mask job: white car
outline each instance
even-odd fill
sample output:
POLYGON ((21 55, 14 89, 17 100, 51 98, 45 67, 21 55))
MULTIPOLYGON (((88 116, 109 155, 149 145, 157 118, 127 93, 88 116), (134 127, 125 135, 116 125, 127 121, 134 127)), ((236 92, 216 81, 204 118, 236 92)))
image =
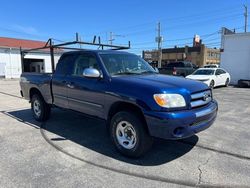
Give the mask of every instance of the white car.
POLYGON ((186 78, 194 80, 201 81, 206 84, 211 88, 213 88, 217 86, 228 86, 228 85, 230 81, 230 77, 229 73, 224 70, 225 69, 219 68, 200 68, 198 69, 190 75, 186 76, 186 78))

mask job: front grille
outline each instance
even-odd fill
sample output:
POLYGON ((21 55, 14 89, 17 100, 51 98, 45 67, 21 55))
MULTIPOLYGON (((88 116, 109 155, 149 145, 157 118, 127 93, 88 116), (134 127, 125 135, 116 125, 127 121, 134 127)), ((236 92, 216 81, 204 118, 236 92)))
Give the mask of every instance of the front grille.
POLYGON ((191 97, 191 108, 195 108, 199 107, 204 106, 209 103, 212 99, 212 94, 211 90, 208 90, 204 91, 192 94, 191 97))
POLYGON ((196 122, 194 122, 189 126, 194 126, 202 124, 204 122, 210 121, 212 119, 216 117, 216 113, 215 115, 214 111, 215 110, 211 111, 212 112, 203 116, 197 117, 195 121, 196 122))

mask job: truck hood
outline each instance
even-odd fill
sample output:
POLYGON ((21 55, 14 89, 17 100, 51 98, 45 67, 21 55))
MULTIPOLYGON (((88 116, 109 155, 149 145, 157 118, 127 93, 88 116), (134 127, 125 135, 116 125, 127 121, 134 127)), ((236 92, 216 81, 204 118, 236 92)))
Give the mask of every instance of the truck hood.
POLYGON ((159 74, 150 74, 148 75, 140 75, 122 76, 112 77, 113 81, 118 82, 121 84, 125 83, 124 87, 128 87, 127 89, 131 88, 129 87, 136 88, 134 87, 141 88, 149 88, 164 92, 164 91, 179 90, 179 91, 184 89, 185 90, 191 93, 197 92, 199 91, 208 89, 207 85, 200 82, 183 78, 182 77, 170 76, 159 74))

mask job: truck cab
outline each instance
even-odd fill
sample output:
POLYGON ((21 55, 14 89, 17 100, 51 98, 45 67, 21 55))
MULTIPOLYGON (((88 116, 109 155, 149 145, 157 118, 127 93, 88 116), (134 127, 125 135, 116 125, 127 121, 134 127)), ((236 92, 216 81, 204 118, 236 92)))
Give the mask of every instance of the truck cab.
POLYGON ((163 74, 167 74, 170 75, 186 77, 186 76, 191 74, 199 67, 191 62, 187 61, 180 61, 178 62, 173 62, 167 63, 167 65, 166 66, 159 69, 159 72, 163 74))

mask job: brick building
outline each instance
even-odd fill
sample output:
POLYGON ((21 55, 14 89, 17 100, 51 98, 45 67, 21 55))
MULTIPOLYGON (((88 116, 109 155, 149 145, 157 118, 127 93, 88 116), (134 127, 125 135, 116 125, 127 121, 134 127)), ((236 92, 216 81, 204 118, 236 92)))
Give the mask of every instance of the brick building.
MULTIPOLYGON (((219 64, 220 62, 220 49, 208 48, 203 44, 199 45, 201 46, 191 47, 187 46, 183 47, 179 47, 162 49, 162 68, 163 66, 170 62, 185 61, 190 61, 200 67, 202 67, 207 64, 219 64)), ((143 51, 142 57, 148 62, 157 64, 159 55, 158 50, 153 50, 151 51, 143 51)))

